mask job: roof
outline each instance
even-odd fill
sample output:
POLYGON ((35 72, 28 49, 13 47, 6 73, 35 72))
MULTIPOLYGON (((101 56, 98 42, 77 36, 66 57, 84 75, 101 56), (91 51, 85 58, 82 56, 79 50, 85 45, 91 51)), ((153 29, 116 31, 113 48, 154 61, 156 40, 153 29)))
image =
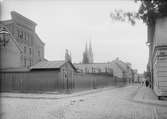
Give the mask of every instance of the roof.
POLYGON ((78 65, 79 67, 82 66, 80 67, 84 66, 82 67, 89 66, 105 66, 109 64, 110 63, 92 63, 86 64, 77 63, 73 64, 77 67, 78 65))
POLYGON ((27 22, 28 23, 30 24, 28 25, 36 26, 37 24, 33 21, 27 18, 19 13, 15 11, 11 11, 12 20, 13 19, 20 19, 27 22))
POLYGON ((112 62, 116 62, 115 63, 122 71, 127 72, 128 63, 126 63, 118 59, 117 59, 112 62))
POLYGON ((60 66, 63 66, 66 62, 62 60, 60 61, 42 61, 36 64, 29 68, 32 69, 58 69, 62 67, 60 66))
POLYGON ((0 72, 28 72, 30 70, 28 69, 23 67, 11 68, 13 67, 9 68, 4 68, 0 69, 0 72))

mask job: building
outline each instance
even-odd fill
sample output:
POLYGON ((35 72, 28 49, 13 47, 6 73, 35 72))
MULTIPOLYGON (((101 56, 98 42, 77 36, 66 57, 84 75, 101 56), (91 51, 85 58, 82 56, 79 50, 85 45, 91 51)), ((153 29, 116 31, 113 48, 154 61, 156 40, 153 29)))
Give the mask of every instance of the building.
POLYGON ((134 73, 132 68, 131 67, 130 63, 126 63, 120 60, 118 59, 120 58, 116 58, 116 59, 110 62, 103 63, 99 63, 83 64, 74 64, 78 71, 84 73, 90 73, 103 74, 107 74, 111 75, 120 79, 126 80, 130 82, 133 82, 135 75, 135 73, 134 73))
POLYGON ((7 68, 19 68, 17 67, 27 68, 31 67, 31 66, 36 64, 41 61, 45 60, 44 57, 44 45, 45 45, 40 39, 38 35, 36 34, 35 29, 37 24, 29 19, 14 11, 12 11, 11 14, 11 19, 9 20, 1 21, 0 24, 0 31, 1 29, 0 36, 0 43, 1 53, 0 51, 1 59, 1 64, 0 68, 2 69, 7 68))
POLYGON ((88 49, 87 44, 86 42, 85 50, 83 54, 83 57, 82 64, 89 64, 94 62, 93 59, 93 53, 92 49, 91 42, 89 43, 89 47, 88 49))
POLYGON ((116 58, 116 59, 112 61, 121 69, 122 73, 122 78, 128 81, 128 82, 132 82, 133 78, 133 70, 130 63, 121 61, 121 60, 118 59, 120 58, 116 58))
MULTIPOLYGON (((63 88, 64 89, 70 89, 74 88, 74 83, 73 79, 74 73, 76 70, 76 69, 70 61, 60 60, 62 61, 42 61, 38 63, 31 67, 30 66, 31 72, 35 72, 39 74, 40 73, 42 75, 46 77, 43 77, 43 80, 54 79, 58 81, 57 84, 58 86, 63 88), (43 75, 44 74, 49 74, 47 75, 43 75), (45 78, 47 79, 44 79, 45 78)), ((39 76, 38 78, 40 78, 39 76)))
MULTIPOLYGON (((157 59, 156 60, 157 55, 162 56, 163 56, 162 60, 166 61, 165 60, 165 59, 167 48, 167 39, 166 41, 167 37, 166 33, 167 31, 167 18, 160 18, 162 19, 157 19, 155 23, 156 24, 150 25, 148 25, 148 35, 147 42, 149 49, 149 57, 148 61, 147 70, 148 75, 151 80, 151 86, 153 89, 154 79, 154 64, 157 59)), ((163 67, 164 72, 166 72, 167 71, 166 67, 163 67)), ((165 61, 164 64, 160 64, 165 66, 165 61)))
POLYGON ((167 79, 166 81, 167 73, 167 34, 166 36, 167 30, 167 17, 163 17, 165 18, 160 18, 156 19, 154 24, 152 24, 148 25, 148 39, 147 43, 149 48, 149 58, 147 68, 147 74, 145 78, 150 81, 150 87, 152 87, 157 95, 158 96, 167 96, 167 79))
POLYGON ((104 74, 111 74, 112 76, 113 72, 113 70, 110 66, 109 68, 109 64, 107 63, 93 63, 89 64, 74 64, 75 66, 78 70, 79 71, 83 73, 89 73, 104 74))
POLYGON ((89 43, 89 47, 88 49, 87 44, 86 42, 85 50, 83 54, 83 58, 82 63, 76 64, 74 64, 77 69, 79 72, 88 73, 105 74, 109 74, 115 77, 122 79, 128 80, 130 82, 134 76, 133 75, 133 71, 131 67, 131 64, 130 63, 126 63, 122 61, 117 58, 111 62, 101 63, 94 63, 93 58, 93 54, 92 49, 91 42, 89 43))

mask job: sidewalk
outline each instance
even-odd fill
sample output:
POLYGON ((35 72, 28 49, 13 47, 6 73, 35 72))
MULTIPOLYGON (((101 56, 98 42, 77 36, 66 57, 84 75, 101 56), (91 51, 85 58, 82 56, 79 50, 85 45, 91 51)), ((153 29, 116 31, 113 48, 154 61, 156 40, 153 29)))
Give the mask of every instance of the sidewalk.
POLYGON ((167 99, 163 100, 158 100, 158 98, 155 94, 152 89, 149 88, 144 86, 140 86, 138 91, 137 92, 137 93, 134 98, 134 101, 139 102, 150 104, 153 104, 163 106, 167 106, 167 99))
POLYGON ((37 93, 12 93, 8 92, 6 93, 4 92, 5 93, 0 93, 0 97, 5 98, 16 98, 31 99, 57 99, 68 98, 77 96, 86 95, 90 94, 95 93, 106 90, 114 89, 116 87, 106 87, 104 88, 100 88, 96 89, 86 90, 78 92, 70 93, 69 94, 65 93, 53 92, 37 93))

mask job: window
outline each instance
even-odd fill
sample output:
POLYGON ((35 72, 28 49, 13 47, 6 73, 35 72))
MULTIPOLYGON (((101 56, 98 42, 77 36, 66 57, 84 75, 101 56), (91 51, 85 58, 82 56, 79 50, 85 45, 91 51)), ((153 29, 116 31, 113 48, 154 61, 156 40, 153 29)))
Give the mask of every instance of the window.
POLYGON ((30 39, 29 38, 30 42, 31 47, 33 44, 33 37, 29 37, 30 39))
POLYGON ((25 32, 23 36, 25 41, 27 40, 27 34, 25 32))
POLYGON ((32 59, 30 59, 30 66, 32 66, 32 59))
POLYGON ((19 34, 19 38, 21 38, 22 40, 23 36, 23 31, 20 31, 19 34))
POLYGON ((24 47, 24 52, 26 55, 26 47, 24 47))
POLYGON ((26 68, 26 58, 24 58, 24 65, 26 68))
POLYGON ((163 56, 165 55, 165 52, 160 52, 160 55, 163 56))
POLYGON ((32 50, 33 49, 29 48, 29 53, 31 57, 32 54, 32 50))

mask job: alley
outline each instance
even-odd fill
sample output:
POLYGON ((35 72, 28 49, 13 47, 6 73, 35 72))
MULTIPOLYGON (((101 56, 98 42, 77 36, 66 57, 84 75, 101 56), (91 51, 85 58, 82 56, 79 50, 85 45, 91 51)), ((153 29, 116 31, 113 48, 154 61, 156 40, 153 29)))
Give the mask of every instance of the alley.
MULTIPOLYGON (((44 99, 16 98, 12 98, 2 97, 2 104, 1 115, 2 119, 9 119, 13 118, 18 119, 166 119, 167 117, 167 106, 159 106, 151 104, 145 104, 133 101, 133 97, 135 96, 137 92, 139 87, 136 85, 131 85, 133 86, 128 86, 120 88, 116 88, 112 89, 108 88, 107 90, 102 90, 98 92, 91 93, 84 95, 58 99, 44 99)), ((49 97, 50 94, 45 94, 49 97)))

